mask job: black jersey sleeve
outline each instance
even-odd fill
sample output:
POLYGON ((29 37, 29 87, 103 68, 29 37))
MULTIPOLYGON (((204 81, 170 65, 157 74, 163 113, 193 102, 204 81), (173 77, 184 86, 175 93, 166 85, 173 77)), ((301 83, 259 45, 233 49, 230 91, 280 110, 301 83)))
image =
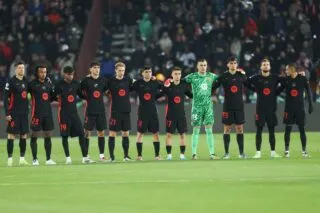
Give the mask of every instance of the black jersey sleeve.
POLYGON ((310 115, 313 111, 313 106, 312 102, 311 91, 309 83, 307 79, 307 78, 304 77, 304 85, 307 97, 309 109, 308 110, 308 111, 310 115))
POLYGON ((223 75, 220 75, 214 83, 213 81, 212 87, 212 91, 214 91, 221 86, 223 77, 223 75))
POLYGON ((5 86, 4 93, 3 101, 5 113, 7 117, 8 116, 9 100, 10 96, 9 98, 11 91, 12 93, 12 85, 10 81, 10 79, 6 84, 5 86))
POLYGON ((256 90, 255 85, 256 87, 255 83, 257 79, 257 76, 259 75, 255 75, 248 77, 246 80, 246 87, 250 90, 254 92, 255 92, 255 88, 256 90))
POLYGON ((185 91, 185 95, 190 98, 191 98, 192 100, 193 96, 192 90, 190 84, 186 83, 185 84, 186 90, 185 91))
POLYGON ((279 86, 277 87, 276 94, 279 95, 281 94, 286 87, 286 78, 284 77, 279 77, 278 82, 279 86))

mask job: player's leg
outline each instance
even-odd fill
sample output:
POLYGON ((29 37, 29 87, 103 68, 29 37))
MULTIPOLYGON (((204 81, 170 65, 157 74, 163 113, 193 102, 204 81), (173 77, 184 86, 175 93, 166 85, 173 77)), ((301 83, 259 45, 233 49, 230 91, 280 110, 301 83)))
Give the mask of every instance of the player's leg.
POLYGON ((159 133, 157 132, 153 132, 153 141, 154 141, 153 143, 155 156, 155 160, 161 160, 160 153, 160 148, 159 133))
POLYGON ((180 160, 184 160, 187 158, 185 158, 186 142, 186 138, 185 133, 181 133, 183 134, 180 134, 180 160))
POLYGON ((267 116, 267 123, 269 134, 269 142, 271 150, 270 156, 273 158, 280 158, 281 156, 276 153, 275 148, 276 144, 275 133, 275 128, 278 124, 278 121, 276 113, 272 113, 271 115, 267 116))
POLYGON ((29 163, 25 160, 26 144, 27 134, 29 131, 28 119, 28 115, 21 117, 20 124, 20 141, 19 139, 20 156, 19 165, 29 165, 29 163))
POLYGON ((44 135, 44 144, 46 155, 46 165, 55 165, 56 163, 51 159, 52 145, 51 137, 52 135, 52 131, 54 128, 53 118, 52 115, 44 118, 43 117, 42 127, 44 135))
POLYGON ((98 141, 99 155, 99 160, 103 162, 105 161, 105 157, 104 153, 105 149, 105 134, 104 130, 97 130, 98 141))
POLYGON ((262 136, 263 126, 256 126, 256 133, 255 137, 256 141, 256 153, 253 157, 254 159, 258 159, 261 158, 261 152, 262 136))
POLYGON ((239 149, 239 158, 246 158, 246 156, 244 152, 244 136, 243 125, 245 122, 245 120, 244 111, 237 111, 235 112, 234 113, 234 123, 236 124, 235 128, 236 126, 237 141, 239 149))
POLYGON ((298 126, 302 148, 302 156, 305 157, 310 157, 306 150, 307 140, 306 134, 305 131, 305 113, 303 110, 299 112, 298 111, 296 119, 296 123, 298 126))
POLYGON ((87 152, 87 158, 90 159, 89 155, 89 151, 90 141, 91 132, 94 128, 96 125, 95 117, 93 116, 88 116, 86 115, 84 119, 84 145, 85 149, 87 152))
POLYGON ((199 140, 200 128, 202 124, 202 109, 197 108, 193 107, 192 109, 191 116, 191 125, 193 126, 192 141, 192 159, 195 160, 197 159, 197 152, 198 144, 199 140))
POLYGON ((129 148, 130 144, 129 139, 129 132, 131 128, 131 124, 130 113, 122 113, 121 116, 121 121, 122 139, 122 144, 124 155, 124 161, 130 161, 132 160, 130 156, 129 155, 129 148))
POLYGON ((132 160, 130 156, 129 155, 129 131, 122 131, 122 146, 124 154, 124 159, 122 160, 126 161, 130 161, 132 160))
POLYGON ((205 125, 206 139, 207 144, 209 152, 210 158, 210 159, 214 160, 215 159, 219 159, 218 157, 215 153, 214 138, 212 130, 212 127, 214 123, 214 119, 213 110, 212 106, 208 106, 208 108, 204 110, 203 119, 203 124, 205 125))
POLYGON ((137 153, 138 157, 137 155, 137 160, 142 160, 142 156, 143 144, 143 133, 138 131, 137 134, 137 138, 136 142, 137 141, 136 145, 137 149, 137 153))
POLYGON ((239 158, 246 158, 246 155, 244 153, 244 141, 243 128, 243 124, 239 125, 236 125, 235 128, 236 128, 237 140, 239 151, 239 158))
POLYGON ((172 160, 172 153, 171 155, 172 147, 172 136, 174 133, 177 126, 176 123, 176 121, 170 118, 166 118, 166 148, 167 156, 167 160, 172 160))
POLYGON ((168 132, 167 131, 166 138, 166 148, 167 156, 167 160, 172 160, 172 153, 171 155, 172 147, 172 134, 168 132))
POLYGON ((46 130, 42 133, 44 133, 44 144, 46 155, 46 165, 56 165, 56 162, 51 159, 52 147, 52 143, 51 139, 52 131, 48 130, 46 130))
POLYGON ((27 134, 21 134, 20 137, 19 144, 20 152, 20 156, 19 165, 29 165, 29 163, 25 160, 26 144, 27 134))
POLYGON ((224 145, 225 155, 224 153, 223 159, 230 159, 229 149, 230 143, 230 137, 231 129, 231 125, 229 125, 225 124, 224 127, 224 133, 223 137, 224 145))
POLYGON ((70 155, 68 140, 69 133, 71 132, 70 130, 72 127, 72 123, 71 119, 68 119, 67 116, 64 116, 60 114, 60 119, 59 123, 60 129, 60 133, 62 140, 62 144, 66 159, 66 164, 70 164, 72 163, 70 155))
POLYGON ((229 149, 230 143, 230 139, 231 127, 234 122, 234 117, 233 112, 228 112, 224 111, 226 112, 222 112, 222 122, 224 126, 224 132, 223 137, 225 153, 223 157, 223 159, 230 159, 229 149))
POLYGON ((104 130, 106 129, 107 125, 106 115, 103 114, 99 116, 96 116, 96 126, 98 138, 99 156, 100 161, 104 162, 105 160, 105 153, 104 155, 105 147, 105 132, 104 130))
POLYGON ((188 131, 187 126, 187 122, 186 117, 182 117, 184 118, 178 120, 177 123, 177 129, 180 136, 180 160, 184 160, 186 159, 184 153, 185 153, 186 145, 186 138, 185 133, 188 131))
MULTIPOLYGON (((13 134, 8 134, 7 139, 7 153, 8 155, 7 166, 11 167, 13 164, 13 158, 12 158, 14 146, 15 135, 13 134)), ((10 125, 9 123, 8 125, 10 125)))
POLYGON ((115 148, 115 138, 117 134, 117 132, 115 131, 109 130, 108 145, 108 147, 110 159, 108 160, 113 161, 115 160, 114 150, 115 148))
POLYGON ((37 156, 37 138, 39 137, 40 133, 40 131, 36 131, 32 130, 31 134, 30 145, 31 150, 33 159, 33 165, 38 167, 39 163, 37 156))
POLYGON ((285 144, 285 157, 290 157, 289 151, 290 145, 290 137, 292 129, 292 125, 288 125, 290 124, 286 125, 285 130, 284 138, 285 144))
POLYGON ((148 131, 152 133, 153 135, 153 143, 155 155, 155 160, 161 160, 160 153, 160 148, 159 131, 159 122, 158 115, 156 114, 153 115, 149 117, 148 127, 148 131))

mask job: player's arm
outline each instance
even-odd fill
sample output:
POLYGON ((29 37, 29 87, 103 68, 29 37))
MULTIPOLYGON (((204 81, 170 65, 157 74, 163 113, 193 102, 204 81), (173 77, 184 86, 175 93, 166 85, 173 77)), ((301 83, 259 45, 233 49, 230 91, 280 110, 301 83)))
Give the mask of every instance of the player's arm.
POLYGON ((186 87, 185 95, 191 99, 193 98, 193 95, 192 90, 190 84, 185 83, 187 84, 185 85, 186 87))
POLYGON ((77 88, 76 92, 77 96, 81 99, 84 99, 85 98, 82 92, 80 83, 77 82, 77 88))
POLYGON ((247 77, 244 83, 246 87, 250 90, 254 92, 256 91, 255 84, 257 76, 258 75, 252 75, 254 76, 247 77))
POLYGON ((308 111, 310 115, 313 111, 313 107, 311 93, 311 89, 308 81, 305 77, 305 87, 308 103, 309 107, 308 111))
POLYGON ((87 77, 85 77, 80 83, 80 88, 82 95, 83 99, 86 99, 87 97, 88 84, 87 83, 87 77))
POLYGON ((157 99, 162 97, 166 94, 165 90, 166 88, 160 81, 156 80, 157 86, 156 100, 157 99))
POLYGON ((212 87, 212 92, 213 92, 218 88, 221 86, 222 82, 223 75, 219 76, 218 76, 216 80, 213 82, 212 87))
POLYGON ((10 114, 9 116, 9 112, 8 108, 9 110, 10 95, 12 91, 12 89, 10 81, 8 81, 5 86, 4 93, 3 101, 4 107, 6 118, 7 121, 10 121, 12 119, 11 116, 10 114))
POLYGON ((189 74, 183 78, 184 81, 188 83, 192 83, 192 81, 194 73, 191 73, 189 74))
POLYGON ((286 84, 285 77, 279 77, 278 80, 278 86, 276 90, 276 95, 280 95, 286 87, 286 84))

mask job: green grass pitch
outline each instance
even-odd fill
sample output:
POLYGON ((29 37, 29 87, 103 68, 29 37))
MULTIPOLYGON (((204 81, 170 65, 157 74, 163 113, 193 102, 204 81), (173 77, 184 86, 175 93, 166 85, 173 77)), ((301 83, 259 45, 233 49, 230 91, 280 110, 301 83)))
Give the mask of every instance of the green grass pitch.
MULTIPOLYGON (((53 141, 53 152, 52 157, 60 165, 48 167, 44 165, 44 156, 43 139, 38 140, 40 167, 17 167, 19 147, 16 139, 14 153, 14 167, 6 168, 6 140, 0 139, 0 213, 71 213, 76 212, 83 213, 172 213, 204 213, 209 212, 223 213, 227 212, 264 213, 278 212, 285 213, 306 212, 311 213, 320 211, 320 164, 319 133, 307 133, 310 159, 303 159, 300 152, 301 146, 298 133, 294 133, 291 138, 291 159, 270 159, 267 134, 263 134, 263 141, 262 150, 263 158, 259 160, 250 159, 242 160, 237 159, 238 153, 234 134, 231 138, 231 154, 234 159, 212 161, 208 160, 208 156, 205 135, 201 135, 199 146, 199 161, 178 161, 179 148, 177 142, 173 148, 174 161, 153 161, 153 154, 152 137, 146 136, 144 140, 144 162, 122 163, 122 151, 120 137, 116 142, 116 155, 117 163, 105 164, 84 165, 80 163, 81 158, 78 143, 75 138, 71 140, 70 146, 73 165, 64 165, 65 159, 60 139, 56 137, 53 141)), ((245 152, 250 156, 255 155, 254 134, 245 134, 245 152)), ((90 146, 90 155, 95 161, 98 157, 97 138, 92 138, 90 146)), ((223 153, 222 134, 215 135, 217 153, 220 157, 223 153)), ((283 155, 283 133, 277 133, 277 153, 283 155)), ((131 157, 136 157, 135 136, 131 136, 131 157)), ((161 153, 165 159, 164 135, 161 135, 161 153)), ((31 163, 31 154, 28 140, 27 154, 26 158, 31 163)), ((190 137, 189 135, 186 156, 190 159, 190 137)), ((179 138, 175 137, 176 143, 179 138)))

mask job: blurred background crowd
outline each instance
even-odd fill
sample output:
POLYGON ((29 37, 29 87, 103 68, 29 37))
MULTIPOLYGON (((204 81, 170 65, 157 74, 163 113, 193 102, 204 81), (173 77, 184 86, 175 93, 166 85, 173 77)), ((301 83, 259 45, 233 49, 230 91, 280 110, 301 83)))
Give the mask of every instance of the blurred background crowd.
MULTIPOLYGON (((272 74, 283 74, 285 65, 290 62, 295 62, 300 70, 304 70, 309 79, 313 92, 314 102, 318 99, 320 68, 320 0, 163 0, 159 1, 147 0, 106 0, 101 38, 95 58, 101 62, 101 74, 110 78, 114 73, 114 63, 119 60, 124 61, 127 65, 127 73, 133 77, 137 77, 141 68, 145 65, 151 65, 155 73, 168 77, 173 66, 180 65, 184 70, 184 75, 194 71, 196 58, 207 58, 210 71, 219 74, 226 70, 226 60, 228 56, 234 55, 239 59, 240 65, 249 75, 259 72, 260 60, 267 56, 271 60, 272 74)), ((91 0, 0 0, 0 89, 1 93, 8 78, 14 75, 14 63, 21 60, 27 64, 27 74, 30 79, 35 67, 39 63, 47 65, 51 78, 56 81, 61 78, 61 70, 66 66, 75 64, 78 55, 92 2, 91 0)), ((246 92, 246 102, 254 102, 250 92, 246 92)))

